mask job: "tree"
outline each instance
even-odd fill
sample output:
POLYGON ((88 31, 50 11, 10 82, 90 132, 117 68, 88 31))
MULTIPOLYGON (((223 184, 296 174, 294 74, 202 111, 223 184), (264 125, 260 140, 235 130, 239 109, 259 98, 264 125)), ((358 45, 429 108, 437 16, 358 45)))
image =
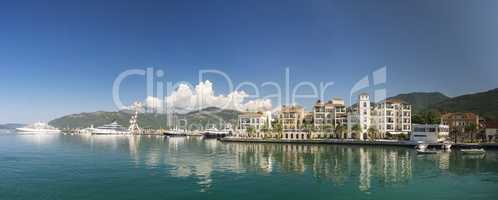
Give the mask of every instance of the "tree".
POLYGON ((369 129, 368 127, 368 131, 367 129, 369 139, 378 139, 378 130, 374 127, 370 127, 369 129))
POLYGON ((273 132, 276 132, 277 134, 277 138, 282 138, 283 128, 281 123, 278 123, 274 124, 273 128, 273 132))
POLYGON ((352 128, 352 130, 355 135, 354 134, 353 138, 356 138, 356 136, 362 133, 362 128, 359 124, 355 124, 352 128))
POLYGON ((454 143, 457 143, 458 142, 459 134, 460 136, 460 131, 457 129, 452 129, 450 132, 450 136, 454 141, 454 143))
POLYGON ((342 139, 346 138, 347 137, 343 134, 345 134, 347 130, 347 127, 345 125, 339 124, 337 126, 336 124, 335 131, 337 136, 342 139))
POLYGON ((464 128, 466 133, 470 133, 470 138, 471 142, 474 142, 474 133, 476 132, 477 128, 477 126, 476 125, 471 123, 472 124, 469 124, 464 128))
POLYGON ((440 124, 440 117, 438 113, 431 111, 427 111, 429 112, 425 113, 425 122, 428 124, 440 124))
POLYGON ((413 116, 412 114, 412 120, 411 118, 412 123, 417 124, 424 124, 426 123, 424 118, 418 114, 414 114, 413 116))
POLYGON ((251 137, 252 137, 255 132, 256 132, 254 127, 251 126, 247 128, 247 131, 251 137))

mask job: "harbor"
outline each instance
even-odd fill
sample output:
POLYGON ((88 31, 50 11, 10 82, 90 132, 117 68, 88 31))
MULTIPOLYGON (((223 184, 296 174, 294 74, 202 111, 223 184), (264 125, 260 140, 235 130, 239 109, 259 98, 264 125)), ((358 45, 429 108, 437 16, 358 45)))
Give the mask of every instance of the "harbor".
POLYGON ((238 199, 266 199, 271 193, 271 198, 296 199, 306 198, 326 199, 335 194, 334 199, 361 199, 382 198, 386 196, 413 199, 437 196, 443 199, 468 199, 474 192, 484 197, 495 196, 498 185, 498 175, 496 158, 498 150, 487 150, 485 155, 465 154, 457 150, 424 155, 418 154, 414 148, 406 146, 376 145, 324 144, 317 142, 310 144, 299 141, 285 143, 279 140, 274 143, 250 142, 227 142, 228 138, 218 140, 187 136, 183 137, 150 136, 140 135, 114 135, 10 134, 0 136, 0 145, 4 150, 0 156, 0 166, 3 170, 0 186, 4 191, 2 195, 16 199, 46 199, 54 193, 54 188, 58 188, 57 197, 63 199, 99 199, 103 197, 115 199, 162 199, 166 197, 176 199, 195 199, 203 197, 221 199, 232 199, 231 192, 242 187, 250 196, 242 196, 238 199), (417 198, 405 197, 405 193, 420 193, 417 198), (404 190, 404 194, 393 194, 392 190, 404 190), (36 185, 36 187, 19 187, 19 185, 36 185), (451 185, 451 189, 444 187, 440 185, 451 185))

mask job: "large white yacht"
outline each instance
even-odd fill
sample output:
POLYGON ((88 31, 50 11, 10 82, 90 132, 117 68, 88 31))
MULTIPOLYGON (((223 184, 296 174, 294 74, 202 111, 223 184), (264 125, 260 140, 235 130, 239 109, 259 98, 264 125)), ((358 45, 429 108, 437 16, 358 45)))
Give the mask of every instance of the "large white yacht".
POLYGON ((97 135, 127 135, 131 133, 128 129, 125 128, 120 125, 115 121, 113 123, 109 124, 99 127, 95 128, 92 130, 92 134, 97 135))
POLYGON ((21 133, 58 133, 62 132, 60 130, 45 123, 39 122, 20 128, 16 128, 16 132, 21 133))

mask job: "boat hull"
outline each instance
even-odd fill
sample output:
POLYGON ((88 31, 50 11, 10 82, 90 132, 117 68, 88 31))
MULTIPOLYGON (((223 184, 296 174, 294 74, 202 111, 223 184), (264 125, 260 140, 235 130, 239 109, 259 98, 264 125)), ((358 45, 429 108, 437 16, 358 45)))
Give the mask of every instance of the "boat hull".
POLYGON ((17 128, 16 131, 18 133, 34 133, 51 134, 56 134, 62 132, 59 130, 41 129, 24 128, 17 128))
POLYGON ((166 132, 162 134, 165 136, 174 137, 183 137, 188 135, 185 133, 170 133, 166 132))
POLYGON ((417 154, 437 154, 438 152, 437 151, 427 150, 417 150, 417 154))

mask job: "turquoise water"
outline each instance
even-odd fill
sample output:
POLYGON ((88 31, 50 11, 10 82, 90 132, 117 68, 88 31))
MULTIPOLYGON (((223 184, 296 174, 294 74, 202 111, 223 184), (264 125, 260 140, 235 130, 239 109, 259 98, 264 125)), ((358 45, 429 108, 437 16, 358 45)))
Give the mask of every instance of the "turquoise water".
POLYGON ((185 138, 171 138, 140 136, 95 136, 27 135, 1 134, 0 139, 0 199, 14 200, 19 199, 85 199, 239 199, 404 199, 496 199, 498 194, 498 155, 496 151, 488 151, 485 156, 465 156, 456 151, 434 155, 417 155, 414 150, 406 148, 323 145, 221 143, 215 140, 204 140, 195 137, 185 138))

